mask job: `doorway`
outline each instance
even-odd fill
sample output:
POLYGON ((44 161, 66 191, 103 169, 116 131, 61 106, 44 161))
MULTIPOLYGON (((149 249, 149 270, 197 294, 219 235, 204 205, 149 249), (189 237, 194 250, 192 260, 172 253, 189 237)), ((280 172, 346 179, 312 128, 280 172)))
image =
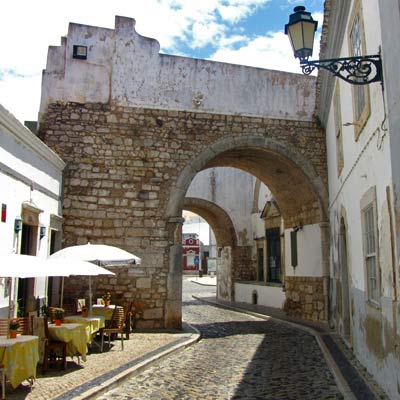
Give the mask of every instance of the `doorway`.
POLYGON ((280 233, 280 228, 274 228, 266 230, 267 248, 267 281, 275 283, 281 283, 281 256, 280 233))
MULTIPOLYGON (((25 316, 26 312, 35 310, 36 306, 34 294, 35 278, 20 278, 18 281, 18 295, 17 293, 18 313, 25 316)), ((23 223, 22 225, 21 238, 21 254, 30 255, 36 255, 36 251, 38 228, 35 226, 23 223)))
POLYGON ((348 270, 347 247, 347 241, 346 228, 345 223, 343 217, 340 224, 339 245, 339 259, 340 277, 342 285, 342 305, 343 333, 344 336, 350 337, 351 323, 350 307, 349 294, 349 277, 348 270))

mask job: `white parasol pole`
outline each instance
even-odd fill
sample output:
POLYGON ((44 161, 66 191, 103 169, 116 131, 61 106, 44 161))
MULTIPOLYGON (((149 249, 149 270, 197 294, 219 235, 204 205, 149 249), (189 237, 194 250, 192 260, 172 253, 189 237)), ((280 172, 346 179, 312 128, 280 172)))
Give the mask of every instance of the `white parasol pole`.
POLYGON ((61 290, 60 297, 61 295, 60 304, 60 308, 64 307, 63 306, 63 301, 64 285, 64 277, 62 277, 61 284, 61 290))
POLYGON ((89 276, 89 315, 93 314, 92 313, 92 287, 91 276, 89 276))

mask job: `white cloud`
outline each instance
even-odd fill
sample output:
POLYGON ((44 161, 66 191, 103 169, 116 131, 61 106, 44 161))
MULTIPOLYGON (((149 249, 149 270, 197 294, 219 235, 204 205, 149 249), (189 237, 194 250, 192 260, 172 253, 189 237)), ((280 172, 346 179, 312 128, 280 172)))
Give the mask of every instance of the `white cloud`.
POLYGON ((271 69, 283 70, 293 72, 299 72, 298 62, 294 60, 292 51, 286 35, 280 32, 272 33, 265 37, 258 37, 249 41, 244 45, 236 49, 229 46, 222 47, 215 52, 211 58, 216 61, 220 61, 257 67, 271 69))

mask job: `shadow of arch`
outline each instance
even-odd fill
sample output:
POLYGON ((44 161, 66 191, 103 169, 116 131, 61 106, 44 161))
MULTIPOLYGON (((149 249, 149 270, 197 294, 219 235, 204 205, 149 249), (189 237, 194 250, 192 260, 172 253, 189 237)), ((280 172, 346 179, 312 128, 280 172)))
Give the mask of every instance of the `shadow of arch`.
POLYGON ((190 197, 186 197, 184 200, 184 209, 193 212, 206 220, 213 230, 218 247, 232 246, 232 247, 237 245, 237 237, 234 226, 230 217, 221 207, 209 201, 202 199, 190 197))
POLYGON ((241 169, 255 176, 270 188, 280 207, 287 228, 300 224, 312 224, 327 221, 327 212, 328 196, 326 187, 321 177, 317 173, 312 163, 292 146, 261 136, 250 135, 238 138, 232 137, 222 139, 212 144, 204 150, 184 168, 179 176, 175 185, 171 189, 169 201, 167 207, 167 216, 172 217, 180 215, 183 207, 185 194, 195 175, 201 170, 212 167, 232 167, 241 169))

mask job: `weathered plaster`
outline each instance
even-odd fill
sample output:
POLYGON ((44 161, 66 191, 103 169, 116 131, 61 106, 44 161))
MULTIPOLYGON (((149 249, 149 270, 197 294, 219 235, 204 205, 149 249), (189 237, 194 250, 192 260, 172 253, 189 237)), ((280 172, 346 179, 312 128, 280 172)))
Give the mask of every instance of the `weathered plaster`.
POLYGON ((159 53, 160 46, 156 40, 144 37, 135 32, 135 19, 117 16, 115 20, 115 30, 70 23, 68 34, 59 47, 53 46, 49 49, 47 66, 43 76, 43 87, 41 109, 40 113, 45 112, 46 107, 56 99, 62 101, 111 103, 126 106, 141 106, 168 109, 197 111, 247 115, 261 115, 276 118, 308 121, 313 120, 315 83, 315 77, 197 59, 174 56, 159 53), (88 45, 88 60, 71 59, 73 44, 88 45))

